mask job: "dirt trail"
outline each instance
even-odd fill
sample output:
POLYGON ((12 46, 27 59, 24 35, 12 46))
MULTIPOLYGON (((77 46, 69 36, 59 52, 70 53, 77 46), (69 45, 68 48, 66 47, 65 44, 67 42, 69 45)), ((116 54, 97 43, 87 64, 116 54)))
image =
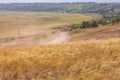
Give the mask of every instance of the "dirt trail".
POLYGON ((46 45, 49 44, 57 44, 61 43, 66 42, 70 39, 69 38, 67 34, 67 32, 60 32, 54 35, 49 37, 49 39, 47 39, 42 42, 40 40, 40 45, 41 43, 46 45))
POLYGON ((4 47, 5 45, 5 47, 8 46, 17 46, 32 45, 46 45, 53 44, 57 44, 65 42, 67 42, 69 39, 67 32, 63 32, 49 33, 44 32, 39 34, 33 35, 29 35, 31 36, 24 37, 21 39, 17 39, 9 42, 1 43, 0 42, 0 46, 4 47))

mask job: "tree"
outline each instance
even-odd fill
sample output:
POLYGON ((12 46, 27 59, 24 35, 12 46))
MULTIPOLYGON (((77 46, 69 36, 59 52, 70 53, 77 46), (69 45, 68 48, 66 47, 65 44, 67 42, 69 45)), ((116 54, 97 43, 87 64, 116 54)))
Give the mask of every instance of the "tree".
POLYGON ((90 25, 92 26, 90 27, 98 27, 98 23, 95 21, 91 21, 90 25))
POLYGON ((89 22, 87 21, 83 21, 82 26, 81 24, 81 28, 87 28, 89 26, 89 22))

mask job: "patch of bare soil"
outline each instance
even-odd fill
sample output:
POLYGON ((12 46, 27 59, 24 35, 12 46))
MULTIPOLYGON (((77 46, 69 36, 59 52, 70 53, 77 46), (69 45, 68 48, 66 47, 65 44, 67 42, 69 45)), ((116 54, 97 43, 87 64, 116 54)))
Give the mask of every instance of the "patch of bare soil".
POLYGON ((117 25, 113 25, 101 26, 95 28, 91 28, 81 29, 75 30, 69 33, 69 34, 71 37, 70 41, 84 40, 97 39, 102 39, 111 38, 112 36, 112 38, 116 37, 120 37, 120 24, 115 24, 117 25))
POLYGON ((14 38, 14 40, 6 40, 4 43, 4 41, 0 43, 1 48, 2 47, 11 46, 17 46, 32 45, 42 45, 57 44, 67 42, 69 39, 67 33, 68 32, 58 32, 58 31, 55 33, 53 33, 49 31, 48 32, 46 31, 42 31, 41 33, 32 35, 24 36, 22 36, 18 38, 14 38))
POLYGON ((45 40, 41 41, 40 40, 40 44, 57 44, 61 43, 66 42, 69 40, 68 36, 66 32, 60 32, 56 34, 52 36, 51 36, 45 40))

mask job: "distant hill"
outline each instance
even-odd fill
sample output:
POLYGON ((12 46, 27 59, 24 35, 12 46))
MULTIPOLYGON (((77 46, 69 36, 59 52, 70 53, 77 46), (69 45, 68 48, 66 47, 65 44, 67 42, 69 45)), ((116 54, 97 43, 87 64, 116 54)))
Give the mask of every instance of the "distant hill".
POLYGON ((87 3, 13 3, 5 4, 1 3, 0 6, 0 11, 27 11, 42 12, 63 12, 67 13, 65 12, 70 13, 98 13, 103 14, 108 13, 112 13, 113 11, 118 12, 120 11, 120 4, 118 3, 98 3, 91 2, 87 3))

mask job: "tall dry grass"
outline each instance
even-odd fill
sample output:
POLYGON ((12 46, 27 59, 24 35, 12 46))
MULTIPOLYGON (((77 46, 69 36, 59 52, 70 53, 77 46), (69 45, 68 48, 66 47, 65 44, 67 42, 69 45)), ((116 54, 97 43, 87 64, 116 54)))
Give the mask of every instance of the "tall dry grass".
POLYGON ((54 45, 41 46, 21 47, 1 48, 0 51, 0 80, 120 80, 120 38, 114 38, 116 39, 98 40, 84 41, 69 43, 54 45))

